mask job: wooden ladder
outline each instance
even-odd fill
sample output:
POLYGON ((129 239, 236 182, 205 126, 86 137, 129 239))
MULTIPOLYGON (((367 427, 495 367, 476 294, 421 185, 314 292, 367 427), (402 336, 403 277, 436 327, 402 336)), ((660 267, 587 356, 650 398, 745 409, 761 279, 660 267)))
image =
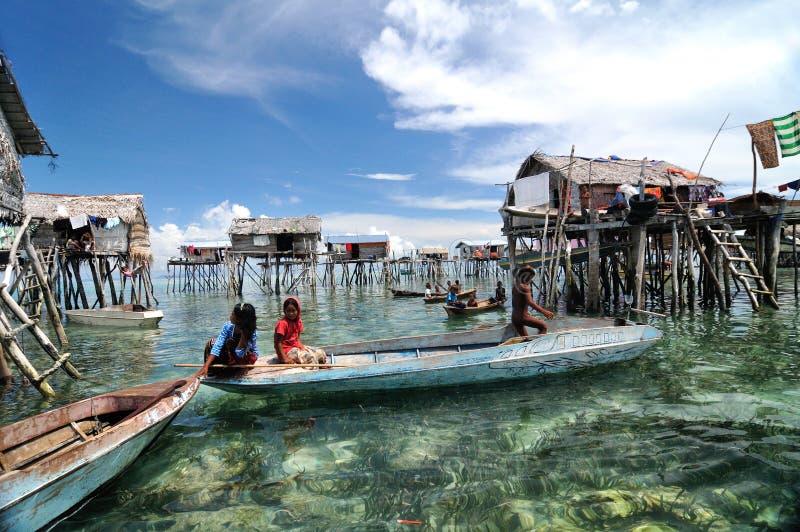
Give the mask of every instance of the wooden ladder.
MULTIPOLYGON (((40 282, 34 269, 28 266, 24 272, 22 284, 17 295, 17 300, 30 319, 40 319, 42 306, 44 301, 44 292, 42 291, 40 282)), ((55 255, 55 247, 48 248, 47 257, 42 257, 41 253, 37 250, 37 254, 48 282, 51 281, 50 276, 55 255)))
POLYGON ((762 295, 770 305, 776 309, 780 308, 773 293, 766 284, 763 277, 759 272, 755 264, 736 237, 734 232, 729 224, 722 224, 720 228, 706 227, 707 231, 715 245, 720 249, 723 255, 725 265, 737 281, 741 283, 749 298, 754 310, 759 310, 757 295, 762 295), (755 283, 755 287, 750 285, 751 280, 755 283), (746 268, 740 269, 741 264, 746 268))

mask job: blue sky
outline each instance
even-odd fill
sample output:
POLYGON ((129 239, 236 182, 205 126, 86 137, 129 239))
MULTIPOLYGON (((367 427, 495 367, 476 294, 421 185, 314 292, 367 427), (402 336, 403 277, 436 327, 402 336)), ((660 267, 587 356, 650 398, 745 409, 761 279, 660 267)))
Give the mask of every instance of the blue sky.
MULTIPOLYGON (((26 158, 23 165, 29 191, 85 194, 143 192, 157 258, 169 257, 182 239, 219 239, 234 216, 322 216, 324 234, 390 232, 395 248, 499 238, 502 183, 510 181, 522 160, 537 148, 552 154, 568 154, 573 143, 579 155, 659 158, 696 170, 725 115, 731 115, 703 171, 725 182, 728 196, 747 191, 753 178, 749 139, 743 125, 800 110, 800 42, 791 1, 723 2, 600 0, 497 0, 481 2, 434 0, 257 1, 253 0, 157 0, 50 2, 6 0, 0 42, 11 62, 31 114, 59 156, 54 174, 44 159, 26 158)), ((781 160, 780 168, 759 171, 759 189, 775 193, 777 184, 800 178, 800 157, 781 160)))

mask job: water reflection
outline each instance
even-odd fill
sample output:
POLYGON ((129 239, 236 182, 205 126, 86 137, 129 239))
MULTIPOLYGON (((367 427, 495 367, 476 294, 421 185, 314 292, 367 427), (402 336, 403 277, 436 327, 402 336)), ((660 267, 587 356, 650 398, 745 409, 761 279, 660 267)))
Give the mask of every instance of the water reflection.
MULTIPOLYGON (((685 311, 674 318, 651 321, 665 331, 664 339, 639 360, 602 369, 504 384, 346 396, 260 399, 203 388, 159 440, 123 477, 60 525, 59 529, 170 529, 203 528, 387 530, 397 528, 397 519, 421 520, 428 529, 632 529, 649 526, 680 530, 791 529, 800 526, 800 371, 800 323, 793 294, 781 294, 782 310, 753 313, 746 298, 739 297, 729 313, 685 311)), ((219 295, 167 295, 161 298, 165 317, 158 331, 121 333, 69 328, 76 365, 88 378, 74 383, 60 375, 54 384, 62 393, 52 404, 68 402, 112 388, 189 374, 171 364, 197 360, 203 339, 216 333, 236 300, 219 295)), ((412 299, 391 299, 378 285, 357 290, 318 290, 316 296, 303 295, 306 343, 319 345, 368 338, 460 330, 508 319, 503 313, 487 313, 468 320, 448 320, 442 308, 412 299)), ((16 385, 1 407, 0 416, 8 422, 43 408, 37 393, 16 385)), ((250 292, 245 299, 257 307, 262 349, 268 349, 270 330, 280 311, 281 298, 250 292)), ((479 285, 488 295, 494 288, 493 278, 479 285)))

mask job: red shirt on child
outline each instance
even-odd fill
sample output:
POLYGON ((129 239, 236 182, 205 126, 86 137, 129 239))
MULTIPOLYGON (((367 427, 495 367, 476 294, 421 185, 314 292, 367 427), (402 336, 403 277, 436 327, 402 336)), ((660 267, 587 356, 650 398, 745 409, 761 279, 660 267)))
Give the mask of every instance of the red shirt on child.
POLYGON ((296 320, 290 321, 284 317, 277 322, 275 328, 275 333, 282 335, 281 345, 285 353, 286 353, 293 348, 300 347, 299 336, 303 331, 303 324, 301 319, 299 316, 296 320))

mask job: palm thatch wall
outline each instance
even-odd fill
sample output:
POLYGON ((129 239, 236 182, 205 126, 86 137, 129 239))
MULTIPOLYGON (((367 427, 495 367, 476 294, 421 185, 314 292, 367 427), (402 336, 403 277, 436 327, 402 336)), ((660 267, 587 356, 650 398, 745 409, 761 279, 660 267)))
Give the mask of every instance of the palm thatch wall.
POLYGON ((306 254, 316 252, 317 244, 321 239, 321 219, 316 216, 307 216, 303 217, 271 218, 248 218, 234 219, 228 231, 231 239, 232 251, 242 253, 257 255, 265 255, 279 253, 292 254, 306 254))
MULTIPOLYGON (((139 194, 75 195, 36 193, 25 194, 24 212, 40 222, 34 238, 34 244, 40 247, 49 247, 54 242, 63 246, 66 237, 62 231, 55 231, 53 227, 54 222, 83 214, 106 218, 118 217, 123 225, 124 247, 116 251, 128 254, 135 259, 151 260, 149 236, 149 226, 143 204, 143 195, 139 194)), ((102 238, 102 231, 90 227, 98 238, 102 238)))

